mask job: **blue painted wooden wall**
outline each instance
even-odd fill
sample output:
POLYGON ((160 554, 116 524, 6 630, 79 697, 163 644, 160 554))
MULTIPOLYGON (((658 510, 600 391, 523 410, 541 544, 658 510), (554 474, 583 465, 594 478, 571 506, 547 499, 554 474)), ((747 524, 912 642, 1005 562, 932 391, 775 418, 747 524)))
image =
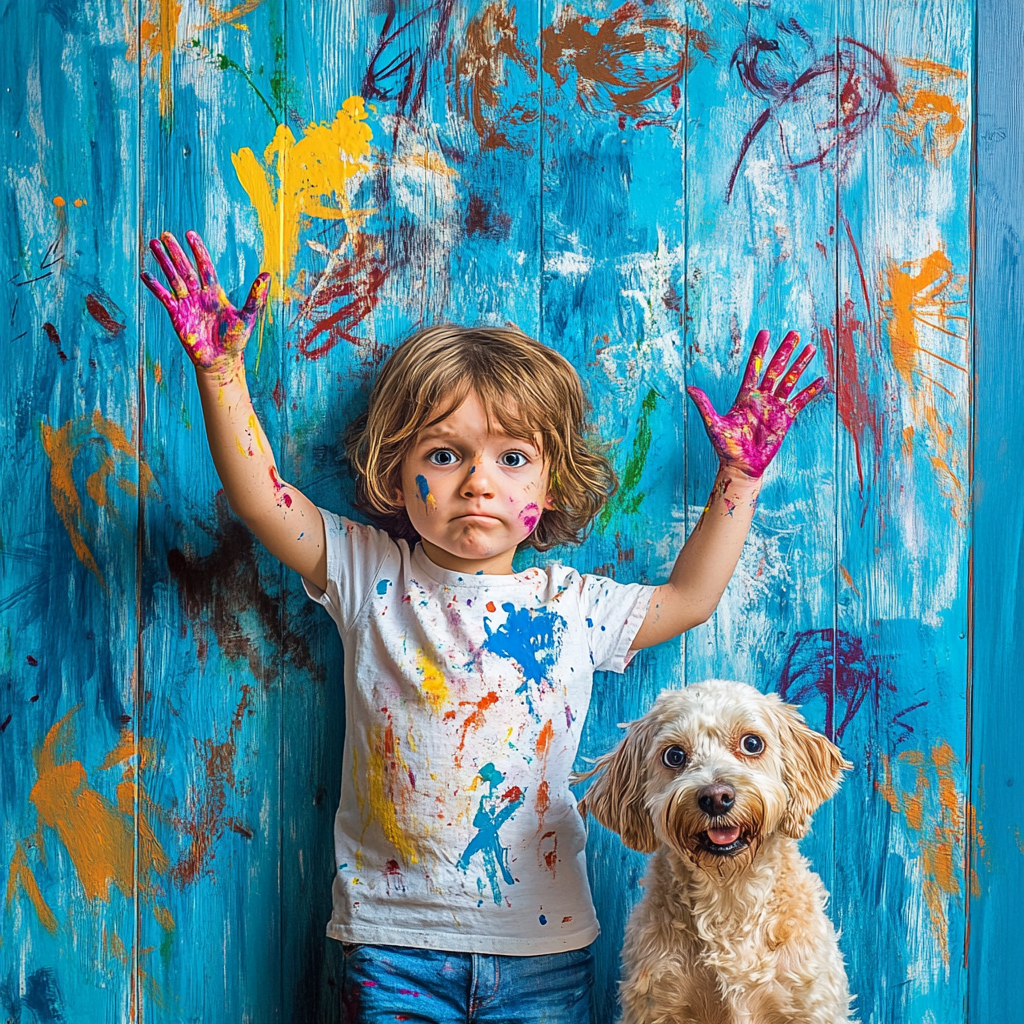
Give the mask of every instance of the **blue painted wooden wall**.
MULTIPOLYGON (((817 344, 834 391, 806 412, 771 473, 740 568, 715 618, 680 641, 642 654, 628 675, 599 681, 582 754, 602 753, 663 686, 731 675, 785 694, 856 766, 803 845, 829 888, 861 1020, 874 1023, 1019 1020, 1024 980, 1014 960, 1024 851, 1017 747, 1024 615, 1016 602, 1022 524, 1021 65, 1024 10, 1009 0, 799 0, 346 3, 287 0, 10 0, 0 8, 3 304, 0 405, 0 1007, 5 1021, 338 1021, 337 967, 325 938, 342 742, 340 650, 334 627, 229 513, 208 457, 193 374, 159 307, 137 283, 145 240, 163 229, 201 231, 236 302, 261 267, 274 274, 273 305, 249 348, 249 383, 284 474, 325 506, 349 512, 352 492, 339 443, 382 359, 412 327, 435 320, 516 324, 564 352, 581 370, 622 487, 587 543, 561 557, 624 580, 662 581, 714 478, 711 450, 682 392, 693 381, 727 404, 755 329, 797 327, 817 344)), ((588 851, 601 922, 596 1020, 612 1020, 617 952, 644 862, 595 824, 588 851)))

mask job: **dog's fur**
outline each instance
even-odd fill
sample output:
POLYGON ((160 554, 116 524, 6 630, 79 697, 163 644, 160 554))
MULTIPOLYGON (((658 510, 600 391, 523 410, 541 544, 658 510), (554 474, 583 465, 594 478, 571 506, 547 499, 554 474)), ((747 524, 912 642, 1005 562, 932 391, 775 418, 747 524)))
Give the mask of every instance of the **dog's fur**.
POLYGON ((598 776, 579 804, 633 849, 654 854, 645 881, 646 893, 627 923, 620 990, 624 1024, 843 1024, 850 1019, 850 994, 835 931, 824 910, 828 894, 795 843, 806 834, 813 811, 837 790, 842 771, 852 767, 826 737, 809 729, 796 709, 743 683, 715 680, 661 693, 647 715, 630 725, 626 738, 583 777, 598 776), (697 804, 700 792, 725 785, 735 791, 733 806, 711 817, 697 804), (661 758, 674 745, 687 756, 683 768, 668 768, 661 758), (749 734, 762 738, 763 752, 745 753, 740 741, 749 734), (738 826, 739 839, 717 846, 707 830, 727 839, 738 826))

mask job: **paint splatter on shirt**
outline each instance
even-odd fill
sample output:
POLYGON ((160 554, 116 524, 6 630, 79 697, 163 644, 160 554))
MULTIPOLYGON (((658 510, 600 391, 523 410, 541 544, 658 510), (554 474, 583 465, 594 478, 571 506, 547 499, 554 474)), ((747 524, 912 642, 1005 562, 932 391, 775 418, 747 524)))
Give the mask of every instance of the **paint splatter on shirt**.
POLYGON ((342 941, 405 945, 505 955, 555 952, 587 945, 598 933, 584 859, 585 829, 568 784, 590 698, 594 671, 624 671, 630 658, 629 647, 646 614, 653 588, 580 573, 558 564, 509 575, 462 574, 435 566, 421 549, 322 510, 327 536, 328 586, 324 593, 305 580, 308 596, 322 604, 337 623, 345 649, 346 739, 340 804, 335 820, 336 873, 328 934, 342 941))

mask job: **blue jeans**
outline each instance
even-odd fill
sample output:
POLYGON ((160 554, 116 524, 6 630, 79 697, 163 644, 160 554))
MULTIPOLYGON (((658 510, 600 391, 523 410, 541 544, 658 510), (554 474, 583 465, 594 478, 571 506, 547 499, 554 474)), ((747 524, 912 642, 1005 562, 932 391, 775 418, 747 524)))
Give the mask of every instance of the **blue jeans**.
POLYGON ((450 952, 404 947, 345 944, 342 989, 345 1024, 381 1024, 402 1021, 423 1024, 591 1024, 590 999, 593 977, 592 953, 589 947, 562 953, 531 956, 506 956, 450 952))

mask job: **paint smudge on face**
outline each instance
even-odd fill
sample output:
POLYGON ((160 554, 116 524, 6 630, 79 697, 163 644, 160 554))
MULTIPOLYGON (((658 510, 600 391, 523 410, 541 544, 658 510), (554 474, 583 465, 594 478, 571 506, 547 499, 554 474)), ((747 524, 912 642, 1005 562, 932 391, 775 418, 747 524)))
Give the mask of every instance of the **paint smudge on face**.
POLYGON ((423 502, 427 512, 430 513, 436 510, 436 500, 430 491, 429 483, 424 475, 417 475, 416 482, 420 497, 423 502))
POLYGON ((586 112, 597 115, 618 112, 621 129, 629 118, 639 126, 669 122, 681 105, 681 82, 694 65, 698 54, 709 56, 712 40, 703 32, 672 18, 645 17, 639 3, 628 2, 614 10, 610 16, 600 21, 577 13, 570 7, 564 7, 558 19, 542 33, 543 68, 560 89, 574 77, 577 102, 586 112))
POLYGON ((516 607, 511 603, 503 603, 502 608, 507 614, 506 621, 493 630, 489 619, 485 617, 484 622, 487 638, 482 647, 500 657, 510 659, 518 665, 524 677, 524 686, 532 682, 536 687, 541 685, 549 668, 557 661, 561 648, 562 636, 566 628, 566 621, 555 612, 544 609, 538 611, 516 607))
POLYGON ((421 690, 434 714, 439 714, 444 705, 450 701, 450 693, 445 676, 441 669, 430 660, 424 651, 418 650, 416 658, 416 667, 422 678, 421 690))
POLYGON ((506 11, 500 2, 490 3, 465 29, 465 39, 453 62, 451 46, 449 50, 449 75, 453 64, 458 113, 471 122, 484 151, 502 148, 518 151, 527 156, 534 154, 530 136, 522 130, 536 121, 539 115, 537 91, 527 92, 527 85, 536 82, 537 74, 534 57, 519 46, 515 7, 506 11), (506 103, 505 96, 515 97, 515 103, 506 103))
POLYGON ((838 743, 866 700, 870 707, 877 709, 883 692, 895 692, 896 688, 884 673, 879 657, 865 653, 862 639, 843 630, 829 629, 801 631, 795 635, 787 656, 777 688, 778 695, 789 704, 806 705, 818 697, 825 702, 824 733, 832 741, 838 743))
POLYGON ((959 398, 958 391, 966 389, 969 336, 967 315, 956 312, 957 307, 965 307, 969 299, 963 293, 966 278, 955 274, 950 259, 941 248, 919 260, 901 263, 888 259, 883 268, 884 285, 890 297, 880 303, 887 316, 886 324, 893 363, 909 394, 914 431, 906 437, 909 442, 917 431, 922 432, 931 451, 929 456, 940 490, 949 502, 955 521, 966 526, 967 496, 960 474, 961 451, 953 445, 953 426, 941 418, 937 406, 936 389, 955 401, 959 398), (949 338, 957 339, 956 350, 947 355, 935 350, 949 338), (920 335, 923 327, 933 340, 927 348, 920 335), (950 387, 939 376, 943 372, 950 387))
POLYGON ((524 527, 530 532, 534 530, 540 518, 540 511, 539 506, 535 503, 530 503, 519 513, 519 518, 523 523, 524 527))
POLYGON ((357 177, 367 171, 372 133, 366 122, 368 116, 361 96, 352 96, 345 101, 332 123, 309 124, 298 142, 287 125, 279 124, 273 139, 264 152, 262 165, 249 147, 232 154, 235 171, 257 214, 263 238, 263 262, 271 268, 272 297, 288 299, 286 288, 298 252, 300 227, 311 218, 330 220, 344 219, 351 234, 357 230, 368 211, 354 209, 349 202, 349 192, 357 177), (276 184, 269 175, 272 163, 276 174, 276 184), (335 205, 328 205, 328 197, 333 197, 335 205))
POLYGON ((944 80, 965 81, 967 73, 935 61, 904 58, 899 62, 914 71, 920 72, 930 80, 928 84, 910 83, 901 92, 898 107, 891 122, 885 125, 908 149, 938 168, 940 160, 950 157, 957 145, 965 127, 961 106, 947 93, 937 91, 934 84, 944 80))
POLYGON ((146 495, 154 484, 153 475, 121 428, 95 411, 92 415, 69 420, 56 429, 43 422, 40 426, 40 437, 44 451, 51 462, 50 479, 51 500, 67 532, 76 556, 94 575, 99 583, 106 589, 104 577, 92 553, 87 537, 97 531, 89 521, 74 478, 75 461, 84 454, 98 459, 98 465, 85 481, 86 493, 96 508, 104 510, 107 517, 121 527, 116 508, 108 489, 108 482, 111 477, 120 490, 132 497, 137 496, 137 486, 130 477, 137 474, 142 496, 146 495))
POLYGON ((957 790, 956 777, 961 771, 956 755, 947 741, 938 741, 926 755, 921 749, 901 752, 894 765, 886 755, 882 757, 883 779, 875 781, 875 786, 895 813, 902 814, 911 830, 920 834, 919 866, 923 877, 923 892, 933 931, 939 944, 944 964, 949 967, 948 921, 950 900, 961 896, 962 886, 964 818, 962 794, 957 790), (909 788, 901 783, 908 773, 911 777, 909 788))
POLYGON ((473 825, 477 832, 455 865, 464 872, 468 871, 471 859, 478 854, 482 856, 484 867, 490 886, 493 903, 501 906, 502 898, 498 874, 507 886, 516 883, 508 865, 508 848, 501 845, 498 833, 502 825, 511 818, 524 801, 526 793, 518 787, 512 787, 500 794, 499 789, 504 777, 492 762, 481 767, 478 775, 489 787, 488 792, 481 796, 479 806, 474 816, 473 825))
POLYGON ((193 740, 196 752, 202 759, 206 786, 201 792, 192 785, 186 795, 186 815, 173 815, 171 820, 175 828, 189 837, 189 845, 170 872, 171 879, 180 887, 195 882, 208 868, 216 842, 229 830, 247 839, 253 839, 253 830, 233 816, 226 816, 227 790, 236 788, 235 764, 238 737, 244 715, 253 713, 249 707, 252 695, 252 687, 243 684, 239 702, 233 714, 226 739, 220 744, 213 739, 193 740))
POLYGON ((180 608, 186 620, 191 622, 200 664, 205 664, 209 647, 209 632, 213 633, 224 656, 230 659, 244 658, 255 677, 269 687, 278 677, 280 666, 274 649, 316 680, 323 679, 323 669, 310 652, 307 639, 292 629, 287 616, 282 613, 281 600, 268 594, 260 582, 260 561, 254 537, 247 527, 232 515, 224 492, 218 492, 215 501, 217 525, 213 533, 214 550, 202 556, 176 549, 168 551, 167 564, 171 578, 177 583, 180 608), (260 627, 255 629, 244 627, 243 620, 254 615, 260 627))

